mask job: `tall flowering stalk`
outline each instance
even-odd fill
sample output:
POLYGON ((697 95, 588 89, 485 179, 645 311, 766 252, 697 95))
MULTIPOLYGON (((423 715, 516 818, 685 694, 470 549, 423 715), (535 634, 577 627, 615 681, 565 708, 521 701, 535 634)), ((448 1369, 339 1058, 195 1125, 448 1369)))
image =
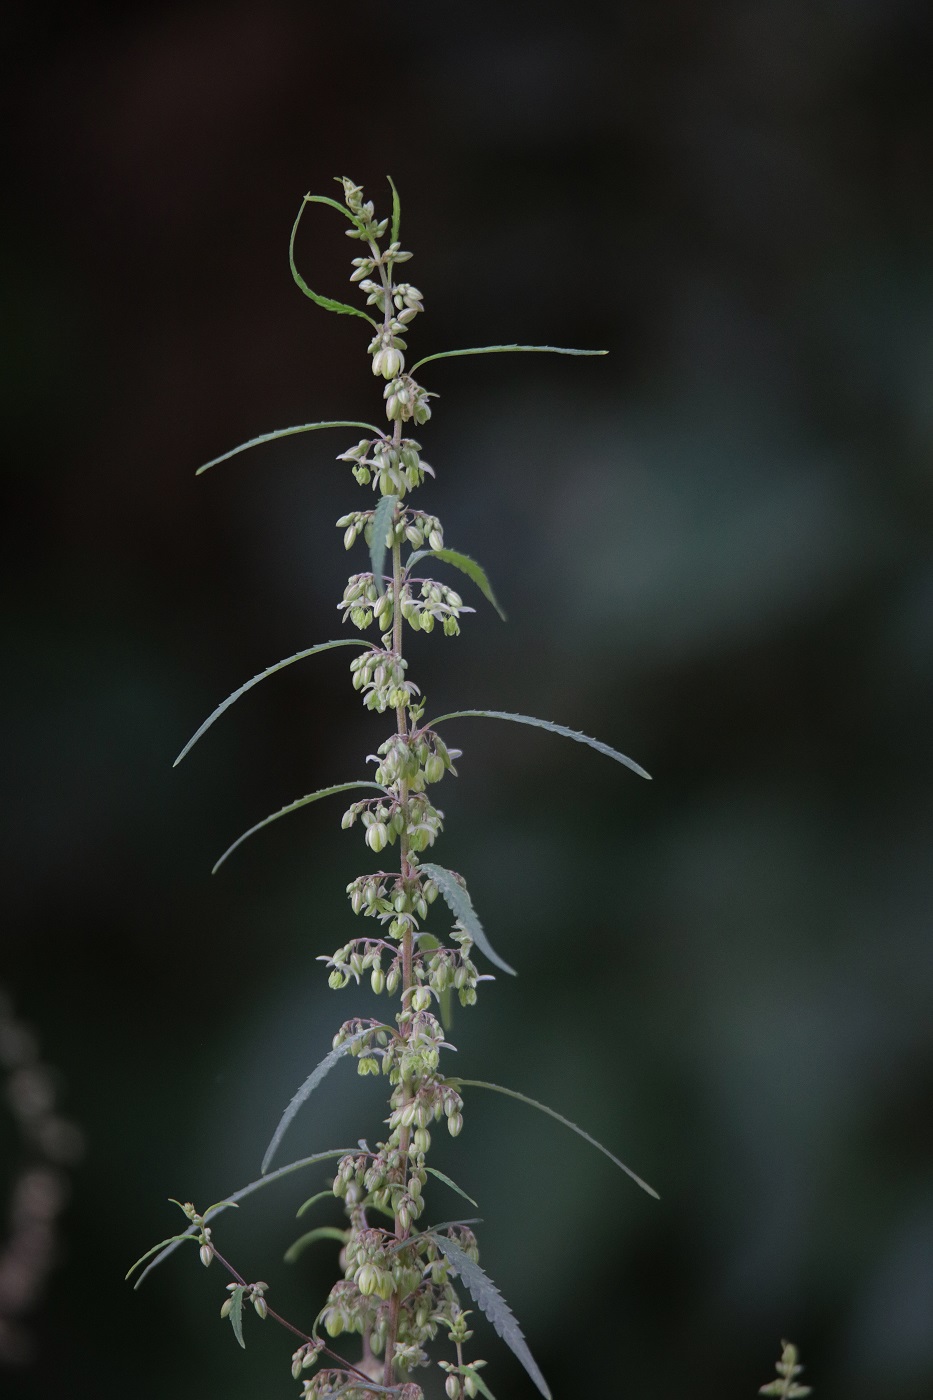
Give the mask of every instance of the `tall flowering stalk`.
POLYGON ((345 420, 313 423, 264 435, 206 464, 201 472, 252 446, 290 435, 327 428, 355 427, 366 435, 338 457, 376 500, 338 520, 347 550, 364 540, 370 567, 350 575, 340 605, 343 618, 364 634, 375 625, 378 641, 349 638, 319 644, 271 666, 224 701, 193 736, 179 760, 233 701, 262 679, 305 657, 340 646, 360 647, 349 668, 367 710, 393 715, 392 733, 378 746, 372 778, 317 789, 244 832, 218 862, 215 871, 242 841, 278 818, 329 795, 364 789, 343 814, 343 828, 361 827, 372 855, 392 854, 388 867, 361 874, 346 887, 351 911, 372 925, 324 958, 332 990, 358 986, 366 976, 373 991, 399 1003, 385 1019, 351 1017, 337 1030, 331 1051, 300 1088, 286 1110, 263 1160, 260 1178, 203 1213, 183 1203, 188 1229, 148 1252, 145 1273, 180 1244, 193 1239, 206 1266, 216 1258, 232 1277, 222 1309, 242 1345, 244 1305, 278 1321, 300 1339, 291 1363, 303 1400, 345 1395, 355 1400, 391 1392, 415 1400, 423 1393, 412 1375, 430 1363, 429 1348, 438 1341, 449 1400, 490 1394, 481 1372, 486 1363, 472 1354, 469 1298, 484 1312, 546 1398, 549 1390, 506 1303, 480 1266, 473 1218, 425 1224, 428 1188, 436 1183, 476 1205, 455 1182, 428 1164, 433 1132, 442 1124, 457 1138, 464 1124, 464 1087, 499 1091, 541 1110, 586 1138, 653 1196, 654 1191, 605 1148, 560 1114, 509 1088, 443 1074, 445 1008, 455 993, 462 1007, 475 1005, 479 984, 491 980, 477 957, 510 974, 514 971, 491 947, 461 875, 426 858, 444 827, 434 794, 461 754, 442 739, 439 726, 466 717, 488 717, 537 726, 582 742, 647 778, 640 766, 607 745, 548 720, 497 711, 458 711, 425 721, 426 700, 408 673, 404 629, 456 636, 467 608, 459 591, 428 573, 438 563, 463 573, 501 614, 484 569, 473 560, 445 546, 442 522, 411 501, 432 471, 413 433, 429 423, 432 395, 413 375, 434 359, 510 350, 582 355, 603 353, 534 346, 494 346, 430 355, 407 368, 407 334, 425 308, 420 290, 398 275, 411 256, 399 243, 400 209, 394 185, 392 218, 379 219, 357 184, 342 180, 343 204, 323 196, 306 196, 292 232, 290 259, 295 280, 307 297, 329 310, 370 321, 372 373, 382 381, 387 428, 345 420), (346 1223, 313 1227, 290 1247, 288 1261, 322 1240, 340 1243, 340 1276, 307 1332, 282 1317, 269 1305, 266 1282, 249 1283, 218 1251, 210 1220, 265 1185, 326 1159, 338 1159, 333 1185, 304 1203, 300 1216, 337 1197, 346 1223), (390 1085, 386 1140, 325 1152, 273 1170, 272 1161, 294 1115, 332 1067, 344 1056, 355 1058, 360 1075, 383 1075, 390 1085), (329 205, 349 220, 347 235, 361 246, 351 276, 374 313, 312 292, 295 265, 294 244, 299 221, 308 203, 329 205), (453 919, 445 933, 427 931, 429 912, 439 901, 453 919), (345 1334, 356 1338, 357 1355, 349 1360, 328 1345, 345 1334))

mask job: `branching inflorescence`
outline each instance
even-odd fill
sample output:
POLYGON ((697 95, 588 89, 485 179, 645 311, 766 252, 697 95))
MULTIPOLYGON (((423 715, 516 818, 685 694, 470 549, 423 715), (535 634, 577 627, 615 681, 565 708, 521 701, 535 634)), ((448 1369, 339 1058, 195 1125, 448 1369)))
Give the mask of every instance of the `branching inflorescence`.
POLYGON ((201 472, 254 445, 323 428, 359 428, 366 434, 338 457, 374 496, 373 508, 352 511, 338 520, 348 551, 362 538, 369 550, 369 568, 351 574, 339 605, 343 620, 363 632, 376 625, 378 641, 347 638, 310 647, 256 675, 215 710, 182 752, 180 759, 223 711, 253 685, 300 659, 341 646, 360 647, 349 669, 366 709, 395 717, 393 732, 377 747, 372 779, 338 784, 307 794, 251 828, 217 861, 271 821, 329 795, 363 789, 343 814, 343 828, 360 826, 373 856, 391 855, 387 867, 359 875, 347 888, 351 911, 370 924, 324 959, 334 991, 368 980, 373 992, 399 1001, 399 1010, 384 1020, 352 1017, 339 1028, 331 1051, 294 1095, 267 1150, 260 1178, 203 1213, 184 1203, 187 1229, 148 1252, 146 1272, 184 1241, 196 1242, 205 1266, 216 1259, 232 1277, 222 1309, 242 1346, 244 1306, 276 1320, 301 1340, 291 1363, 304 1400, 345 1395, 354 1400, 390 1393, 417 1400, 423 1392, 412 1376, 429 1362, 428 1347, 443 1342, 447 1397, 490 1395, 481 1372, 486 1363, 471 1355, 467 1294, 513 1350, 544 1397, 550 1393, 509 1308, 479 1265, 473 1218, 424 1225, 429 1177, 476 1205, 454 1182, 428 1163, 433 1133, 442 1124, 454 1138, 462 1132, 465 1087, 498 1090, 544 1111, 588 1140, 652 1195, 656 1193, 610 1152, 563 1116, 509 1088, 441 1073, 446 1008, 454 994, 464 1008, 475 1004, 480 983, 491 980, 478 957, 509 973, 514 970, 492 949, 461 875, 425 858, 444 828, 434 795, 460 755, 439 734, 441 724, 468 717, 489 717, 540 727, 588 745, 647 778, 640 766, 607 745, 550 721, 498 711, 457 711, 425 721, 426 701, 410 674, 403 646, 405 629, 456 636, 468 607, 453 586, 432 576, 435 564, 450 566, 466 576, 501 614, 485 572, 475 561, 445 546, 442 522, 410 500, 432 471, 414 434, 430 420, 432 395, 413 376, 423 364, 448 357, 505 351, 548 351, 572 356, 604 353, 535 346, 495 346, 430 355, 407 368, 408 330, 424 310, 422 292, 397 275, 411 256, 399 243, 399 200, 394 186, 392 219, 378 219, 358 185, 342 180, 344 202, 306 195, 292 232, 289 261, 301 291, 326 309, 367 319, 375 331, 369 346, 374 375, 383 381, 387 429, 347 420, 313 423, 265 434, 206 464, 201 472), (307 1200, 299 1216, 336 1197, 344 1207, 346 1225, 313 1227, 290 1247, 288 1261, 322 1239, 339 1243, 341 1274, 307 1332, 282 1318, 267 1302, 268 1284, 247 1282, 217 1250, 209 1221, 265 1185, 330 1158, 338 1161, 333 1185, 307 1200), (271 1162, 294 1115, 328 1072, 344 1056, 355 1058, 360 1075, 383 1075, 391 1088, 385 1141, 324 1152, 272 1171, 271 1162), (295 234, 307 203, 327 204, 348 219, 347 235, 361 246, 352 275, 374 313, 321 296, 306 285, 294 262, 295 234), (453 921, 445 936, 425 930, 430 908, 445 906, 453 921), (330 1348, 329 1340, 354 1334, 360 1354, 349 1361, 330 1348))

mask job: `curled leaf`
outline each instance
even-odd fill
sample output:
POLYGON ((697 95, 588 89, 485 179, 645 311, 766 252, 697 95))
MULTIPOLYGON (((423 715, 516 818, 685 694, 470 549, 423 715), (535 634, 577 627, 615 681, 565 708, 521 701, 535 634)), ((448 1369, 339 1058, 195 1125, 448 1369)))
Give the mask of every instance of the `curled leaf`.
POLYGON ((265 1175, 288 1127, 301 1107, 340 1059, 347 1054, 356 1043, 366 1035, 371 1034, 372 1027, 349 1037, 325 1056, 306 1079, 294 1095, 283 1113, 264 1155, 261 1166, 261 1174, 265 1175))
POLYGON ((256 824, 245 832, 226 850, 213 867, 212 874, 216 873, 232 852, 251 836, 274 821, 309 804, 331 795, 358 788, 368 788, 383 792, 384 788, 374 782, 361 780, 353 782, 345 783, 318 790, 291 803, 256 824))
POLYGON ((497 1092, 522 1102, 551 1117, 574 1132, 606 1156, 644 1191, 655 1199, 660 1199, 657 1192, 594 1137, 567 1118, 551 1108, 517 1091, 493 1083, 458 1078, 447 1081, 457 1086, 478 1087, 497 1092))
POLYGON ((504 612, 494 594, 485 571, 477 561, 457 551, 445 548, 431 550, 421 550, 413 553, 408 560, 405 568, 409 569, 424 557, 433 557, 450 564, 463 572, 472 580, 495 609, 503 621, 507 620, 504 612))
POLYGON ((450 870, 430 862, 422 862, 420 867, 434 882, 448 907, 486 958, 502 970, 512 975, 517 975, 514 969, 497 954, 490 944, 467 891, 450 870))
POLYGON ((478 1208, 478 1203, 471 1197, 449 1177, 435 1167, 427 1166, 426 1170, 476 1208, 478 1208))
MULTIPOLYGON (((336 313, 356 316, 367 320, 374 328, 378 329, 376 321, 361 309, 314 292, 303 279, 296 266, 294 255, 294 245, 298 227, 307 203, 320 203, 329 205, 344 213, 349 213, 338 204, 327 197, 306 195, 303 200, 294 224, 289 243, 289 262, 294 280, 304 294, 322 308, 336 313)), ((352 215, 348 215, 354 223, 352 215)))
POLYGON ((184 747, 175 760, 173 766, 177 766, 212 724, 238 699, 249 690, 263 680, 300 660, 330 649, 347 646, 361 646, 365 649, 371 644, 363 639, 353 638, 344 638, 313 646, 276 663, 253 677, 230 695, 219 705, 201 725, 184 747))
POLYGON ((525 715, 494 710, 466 710, 457 712, 450 712, 432 720, 428 726, 432 728, 438 724, 447 720, 466 717, 485 717, 510 721, 544 729, 548 731, 584 744, 598 752, 622 764, 641 777, 650 780, 652 776, 633 760, 605 743, 562 725, 556 723, 525 715))
POLYGON ((381 430, 368 423, 348 420, 333 420, 316 422, 285 428, 260 435, 241 444, 202 465, 195 474, 200 475, 216 465, 255 446, 287 437, 327 428, 357 428, 367 430, 380 437, 381 430))
POLYGON ((572 349, 548 346, 534 346, 514 344, 500 345, 462 349, 432 354, 416 362, 411 368, 410 373, 414 373, 423 365, 433 361, 448 358, 510 352, 527 352, 550 353, 581 357, 605 356, 609 351, 572 349))
POLYGON ((347 1231, 338 1229, 334 1227, 317 1227, 298 1238, 289 1248, 284 1255, 284 1262, 293 1263, 314 1243, 321 1239, 333 1240, 345 1244, 347 1240, 347 1231))
POLYGON ((387 176, 387 180, 390 186, 392 193, 392 216, 390 242, 393 243, 398 242, 400 226, 400 201, 397 189, 391 176, 387 176))

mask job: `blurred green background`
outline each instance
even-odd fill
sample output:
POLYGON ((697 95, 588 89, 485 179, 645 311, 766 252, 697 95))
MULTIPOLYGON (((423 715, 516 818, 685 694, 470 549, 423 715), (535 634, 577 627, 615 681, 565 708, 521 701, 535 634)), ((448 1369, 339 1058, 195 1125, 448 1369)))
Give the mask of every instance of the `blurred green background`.
MULTIPOLYGON (((1 1336, 0 1389, 16 1400, 196 1400, 295 1397, 285 1334, 253 1324, 244 1355, 217 1318, 224 1279, 182 1257, 133 1294, 121 1279, 131 1260, 176 1226, 169 1194, 205 1204, 253 1178, 279 1112, 346 1016, 371 1013, 369 994, 329 994, 318 963, 353 929, 342 888, 370 862, 334 806, 313 808, 255 839, 212 881, 211 863, 241 829, 307 790, 356 775, 386 726, 359 708, 341 652, 297 666, 250 695, 172 772, 173 755, 216 702, 271 661, 336 634, 347 561, 334 520, 363 499, 337 454, 353 434, 297 438, 232 461, 195 482, 196 465, 255 433, 317 418, 379 415, 362 323, 317 310, 291 284, 285 249, 300 198, 346 172, 384 207, 388 171, 403 196, 402 238, 427 307, 410 340, 418 352, 511 340, 609 348, 598 362, 519 356, 437 363, 423 377, 441 396, 422 441, 439 478, 421 498, 445 520, 448 543, 483 559, 510 619, 481 608, 460 639, 414 638, 413 672, 437 706, 528 710, 600 735, 653 772, 650 786, 586 750, 536 732, 466 720, 449 738, 465 748, 438 859, 463 871, 495 945, 522 976, 493 984, 455 1026, 461 1073, 509 1083, 582 1121, 659 1189, 655 1204, 576 1139, 514 1104, 473 1093, 463 1136, 436 1158, 481 1202, 483 1261, 518 1314, 556 1396, 751 1397, 769 1376, 783 1335, 798 1341, 818 1397, 933 1397, 933 977, 930 744, 933 485, 933 18, 920 0, 790 0, 388 7, 263 0, 175 5, 91 3, 11 6, 3 22, 6 217, 0 229, 6 481, 3 527, 4 987, 8 1105, 0 1129, 1 1188, 21 1226, 23 1172, 57 1159, 44 1228, 0 1255, 0 1309, 16 1312, 35 1246, 51 1266, 1 1336)), ((280 1264, 297 1204, 323 1182, 313 1171, 226 1218, 217 1241, 300 1322, 317 1311, 334 1268, 328 1249, 292 1271, 280 1264)), ((290 1132, 291 1156, 379 1134, 382 1087, 339 1067, 290 1132)), ((303 227, 298 257, 311 285, 344 298, 351 246, 324 210, 303 227)), ((498 1400, 535 1393, 499 1340, 480 1332, 498 1400)), ((457 1213, 438 1186, 431 1212, 457 1213)))

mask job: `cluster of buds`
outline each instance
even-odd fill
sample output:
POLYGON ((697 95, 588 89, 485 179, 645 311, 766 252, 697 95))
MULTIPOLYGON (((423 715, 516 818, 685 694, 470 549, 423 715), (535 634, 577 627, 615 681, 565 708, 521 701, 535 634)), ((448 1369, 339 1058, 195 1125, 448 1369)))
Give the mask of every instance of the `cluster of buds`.
POLYGON ((367 709, 383 714, 386 709, 411 708, 416 704, 415 697, 420 693, 419 686, 405 679, 408 662, 401 658, 388 648, 375 650, 354 657, 350 667, 353 687, 362 692, 364 705, 367 709))
MULTIPOLYGON (((390 526, 387 535, 387 546, 391 547, 396 540, 400 543, 404 540, 416 549, 421 549, 426 540, 431 550, 443 549, 443 528, 438 517, 419 511, 408 509, 400 511, 398 522, 390 526)), ((338 519, 336 526, 345 530, 343 541, 345 549, 349 550, 362 532, 366 544, 370 544, 374 511, 358 511, 348 513, 338 519)))
POLYGON ((408 584, 403 588, 400 607, 403 616, 413 630, 420 630, 430 634, 436 622, 441 622, 445 636, 459 636, 459 617, 466 612, 474 612, 472 608, 464 606, 461 596, 454 589, 430 579, 420 580, 420 597, 414 597, 408 584))
POLYGON ((459 953, 443 946, 431 954, 419 957, 416 962, 416 974, 438 998, 446 991, 455 989, 462 1007, 474 1005, 477 998, 476 987, 480 978, 477 968, 467 955, 471 940, 467 938, 467 952, 462 949, 459 953))
POLYGON ((354 447, 339 455, 336 460, 353 462, 353 475, 359 485, 366 486, 372 484, 382 495, 395 494, 401 498, 407 490, 414 490, 423 483, 426 474, 433 475, 433 469, 421 457, 421 444, 410 438, 400 438, 398 442, 383 436, 376 439, 363 439, 354 447))
POLYGON ((434 730, 426 730, 411 736, 393 735, 378 748, 377 755, 380 759, 374 774, 375 781, 386 787, 405 781, 410 792, 422 793, 426 785, 440 781, 448 770, 457 777, 452 758, 460 756, 461 750, 450 751, 434 730))
POLYGON ((257 1282, 243 1286, 235 1281, 227 1285, 227 1291, 232 1295, 224 1301, 220 1311, 220 1317, 226 1318, 233 1307, 235 1293, 241 1292, 245 1301, 251 1302, 260 1319, 265 1319, 268 1314, 268 1307, 264 1296, 269 1286, 266 1282, 257 1282))
POLYGON ((388 228, 388 219, 376 220, 373 201, 363 201, 363 189, 345 177, 339 180, 343 188, 345 202, 349 211, 354 217, 354 227, 346 231, 348 237, 371 242, 377 241, 384 236, 388 228))
MULTIPOLYGON (((438 891, 435 881, 421 877, 406 880, 399 875, 394 881, 390 898, 389 893, 388 877, 383 874, 359 876, 346 887, 353 913, 378 918, 385 923, 396 915, 415 914, 421 919, 427 918, 427 907, 437 899, 438 891)), ((357 809, 364 804, 354 804, 357 809)))
POLYGON ((293 1379, 298 1380, 301 1376, 302 1371, 309 1369, 316 1364, 324 1343, 318 1340, 305 1343, 293 1353, 291 1370, 293 1379))
POLYGON ((403 351, 406 347, 406 342, 398 335, 387 329, 376 334, 368 349, 373 356, 372 369, 373 374, 390 381, 394 380, 403 372, 405 363, 403 351))
POLYGON ((417 426, 423 426, 432 416, 429 400, 437 395, 424 389, 409 375, 401 374, 386 385, 383 396, 386 402, 386 416, 392 422, 403 422, 414 421, 417 426))
MULTIPOLYGON (((383 946, 363 939, 357 939, 337 950, 331 958, 319 957, 318 961, 325 961, 330 968, 329 985, 333 990, 340 990, 349 984, 352 977, 358 986, 364 974, 369 971, 372 991, 379 995, 389 986, 390 994, 397 989, 401 974, 399 959, 395 956, 390 965, 388 979, 382 965, 383 946)), ((358 1068, 360 1075, 378 1072, 378 1063, 370 1056, 361 1056, 358 1068)))

